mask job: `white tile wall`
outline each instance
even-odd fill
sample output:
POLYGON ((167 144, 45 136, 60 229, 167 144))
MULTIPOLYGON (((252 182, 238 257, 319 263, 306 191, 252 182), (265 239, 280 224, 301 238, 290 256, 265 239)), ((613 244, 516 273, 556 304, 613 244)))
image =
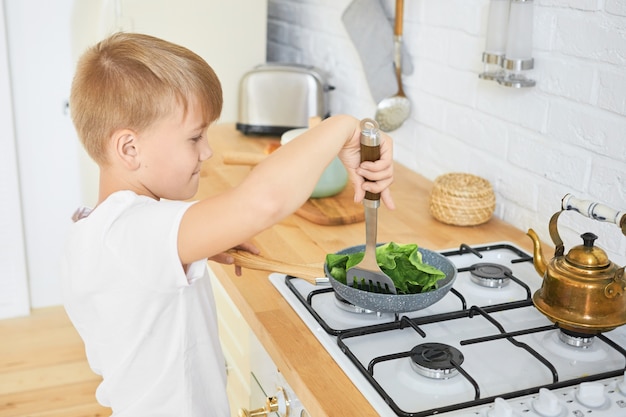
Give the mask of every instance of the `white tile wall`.
MULTIPOLYGON (((477 78, 482 69, 481 56, 484 47, 489 0, 405 0, 404 42, 411 55, 414 72, 404 78, 404 88, 414 107, 410 119, 392 134, 396 142, 396 160, 430 179, 447 172, 456 171, 470 172, 487 178, 494 186, 497 198, 496 215, 523 230, 533 227, 545 241, 550 241, 547 228, 550 216, 560 208, 560 199, 568 192, 626 211, 626 3, 622 0, 535 0, 533 40, 535 67, 532 74, 538 85, 530 89, 511 89, 477 78)), ((327 71, 336 90, 331 93, 331 112, 349 113, 359 117, 373 117, 376 105, 371 96, 359 57, 341 21, 341 15, 351 0, 269 0, 268 37, 268 61, 285 61, 313 65, 327 71)), ((600 236, 598 243, 618 265, 626 265, 626 239, 615 225, 596 222, 568 212, 559 219, 559 226, 567 249, 582 242, 577 235, 590 230, 600 236)), ((395 0, 381 0, 391 21, 395 0)))

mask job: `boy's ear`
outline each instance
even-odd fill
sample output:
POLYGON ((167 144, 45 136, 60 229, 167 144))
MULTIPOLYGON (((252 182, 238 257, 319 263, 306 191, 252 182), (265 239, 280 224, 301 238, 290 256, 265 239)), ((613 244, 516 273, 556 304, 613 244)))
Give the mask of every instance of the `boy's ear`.
POLYGON ((113 150, 114 150, 116 159, 120 160, 128 169, 133 170, 138 168, 140 164, 139 165, 137 135, 132 130, 124 129, 115 132, 113 138, 113 150))

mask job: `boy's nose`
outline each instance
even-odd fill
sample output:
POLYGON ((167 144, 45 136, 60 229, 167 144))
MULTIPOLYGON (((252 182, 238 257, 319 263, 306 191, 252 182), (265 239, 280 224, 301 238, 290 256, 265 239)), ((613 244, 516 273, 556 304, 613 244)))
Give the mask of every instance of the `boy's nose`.
POLYGON ((211 148, 208 143, 208 141, 204 140, 203 145, 201 149, 199 157, 200 161, 204 161, 210 158, 213 154, 213 152, 211 148))

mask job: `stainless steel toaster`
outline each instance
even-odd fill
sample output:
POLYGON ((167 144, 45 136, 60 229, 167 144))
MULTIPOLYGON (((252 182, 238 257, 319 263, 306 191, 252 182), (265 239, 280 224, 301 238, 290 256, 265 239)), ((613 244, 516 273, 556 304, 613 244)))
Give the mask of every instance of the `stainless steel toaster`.
POLYGON ((256 66, 242 77, 239 88, 239 100, 237 129, 245 134, 260 135, 280 135, 288 130, 296 128, 307 127, 310 117, 318 116, 323 119, 329 115, 328 104, 328 92, 334 88, 328 85, 325 75, 315 67, 296 64, 267 63, 256 66))

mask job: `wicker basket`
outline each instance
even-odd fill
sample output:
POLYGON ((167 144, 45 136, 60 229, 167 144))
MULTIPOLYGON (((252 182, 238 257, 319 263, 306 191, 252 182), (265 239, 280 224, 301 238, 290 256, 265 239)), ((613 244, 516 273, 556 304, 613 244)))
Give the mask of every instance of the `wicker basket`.
POLYGON ((491 185, 487 180, 471 174, 461 173, 448 173, 436 178, 430 198, 429 208, 432 215, 438 220, 447 224, 462 226, 478 225, 486 222, 492 217, 495 207, 495 196, 491 185))

